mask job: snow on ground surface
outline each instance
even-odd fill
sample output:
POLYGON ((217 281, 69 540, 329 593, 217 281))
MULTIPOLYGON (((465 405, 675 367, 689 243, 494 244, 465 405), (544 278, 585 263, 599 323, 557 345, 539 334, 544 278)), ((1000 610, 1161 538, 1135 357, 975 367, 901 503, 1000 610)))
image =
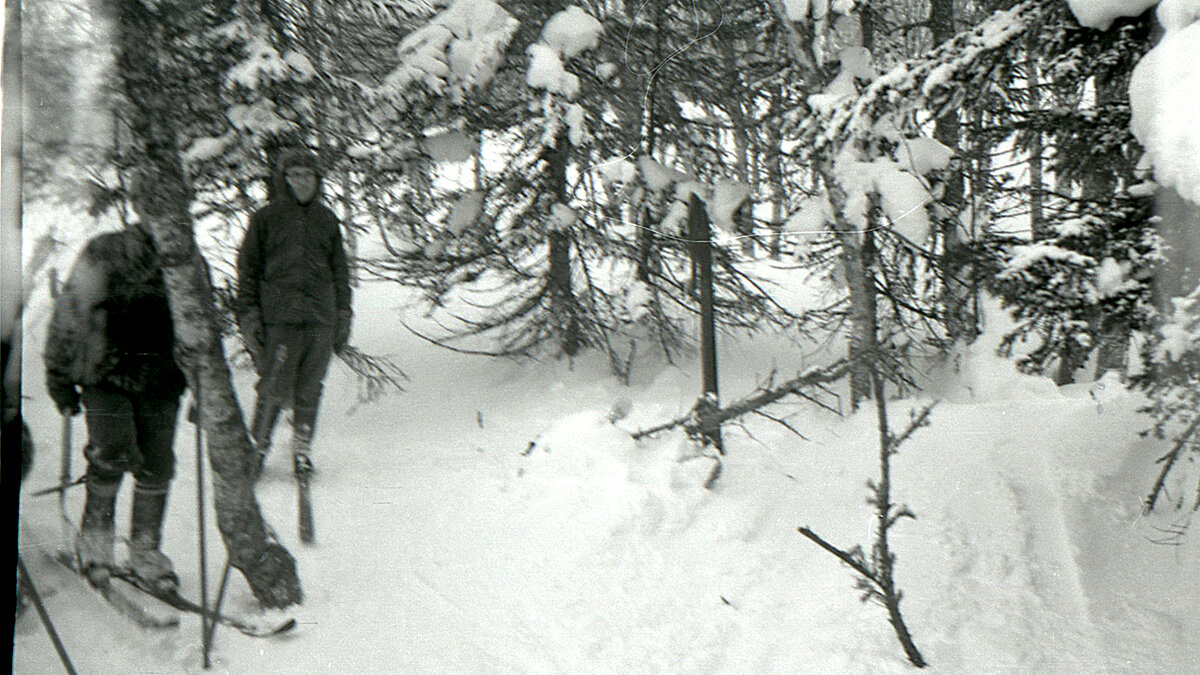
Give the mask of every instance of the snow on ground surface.
MULTIPOLYGON (((624 387, 598 357, 521 364, 447 352, 415 338, 399 324, 406 295, 392 284, 364 283, 356 292, 355 344, 369 353, 392 355, 411 377, 408 392, 358 406, 354 379, 339 362, 330 371, 315 448, 315 545, 303 546, 296 539, 294 493, 283 452, 271 456, 257 492, 266 517, 296 557, 306 597, 295 634, 262 641, 222 628, 213 643, 213 673, 896 673, 910 670, 881 607, 860 602, 849 569, 796 532, 804 524, 837 546, 868 545, 873 521, 864 483, 878 472, 874 410, 843 418, 794 401, 775 407, 804 438, 762 418, 727 427, 724 472, 712 491, 702 488, 709 464, 672 432, 635 443, 628 433, 676 417, 690 408, 700 388, 697 364, 643 365, 624 387), (623 398, 632 404, 630 415, 612 424, 608 412, 623 398)), ((982 344, 962 354, 960 374, 930 377, 923 398, 890 402, 893 425, 902 429, 912 408, 938 398, 930 427, 919 431, 894 460, 894 499, 917 513, 892 530, 904 614, 932 673, 1200 673, 1200 529, 1173 538, 1169 531, 1186 523, 1186 509, 1143 517, 1139 508, 1166 445, 1137 436, 1147 421, 1133 412, 1140 400, 1113 380, 1058 389, 1044 379, 1017 375, 982 344)), ((56 500, 27 492, 57 482, 59 422, 44 394, 39 362, 46 301, 35 297, 27 332, 25 409, 40 452, 22 498, 20 548, 80 673, 202 673, 198 619, 188 614, 177 631, 150 634, 134 628, 45 555, 61 545, 56 500)), ((745 395, 777 367, 780 379, 818 361, 781 337, 721 336, 721 390, 726 401, 745 395)), ((198 598, 194 429, 182 421, 177 441, 179 471, 170 503, 164 549, 177 565, 185 595, 198 598)), ((57 673, 59 662, 33 610, 16 625, 13 667, 16 673, 57 673)), ((210 598, 225 557, 213 516, 208 514, 210 598)), ((253 611, 245 581, 235 574, 224 607, 233 613, 253 611)), ((247 371, 236 371, 236 385, 248 404, 253 382, 247 371)), ((129 480, 118 513, 121 531, 128 526, 129 480)), ((76 488, 67 501, 77 519, 83 493, 76 488)), ((76 452, 82 444, 83 421, 75 421, 76 452)), ((1172 498, 1188 498, 1187 486, 1174 484, 1172 498)))

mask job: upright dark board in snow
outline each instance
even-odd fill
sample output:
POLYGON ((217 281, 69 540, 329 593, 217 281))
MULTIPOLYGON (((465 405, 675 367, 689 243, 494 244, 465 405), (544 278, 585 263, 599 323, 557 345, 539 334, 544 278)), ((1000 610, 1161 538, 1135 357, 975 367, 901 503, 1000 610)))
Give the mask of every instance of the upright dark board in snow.
POLYGON ((295 473, 297 485, 298 501, 298 527, 300 541, 307 544, 314 542, 314 526, 310 491, 311 469, 302 469, 298 467, 295 473))

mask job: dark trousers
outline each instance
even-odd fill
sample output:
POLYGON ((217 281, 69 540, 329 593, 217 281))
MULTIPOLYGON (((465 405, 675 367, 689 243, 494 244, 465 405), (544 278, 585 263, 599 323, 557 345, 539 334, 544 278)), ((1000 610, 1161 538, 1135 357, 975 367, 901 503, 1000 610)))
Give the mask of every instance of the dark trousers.
POLYGON ((252 432, 261 452, 268 446, 275 421, 282 408, 291 407, 293 411, 293 430, 301 430, 310 435, 315 424, 324 378, 333 353, 334 327, 320 324, 267 324, 265 329, 264 357, 259 365, 260 378, 257 388, 258 395, 252 432))
POLYGON ((119 482, 126 471, 133 473, 138 485, 153 488, 165 488, 174 477, 175 461, 173 446, 180 400, 178 394, 158 395, 151 391, 138 396, 99 385, 99 387, 84 387, 81 397, 88 431, 88 442, 84 452, 88 462, 87 473, 90 481, 105 483, 119 482))

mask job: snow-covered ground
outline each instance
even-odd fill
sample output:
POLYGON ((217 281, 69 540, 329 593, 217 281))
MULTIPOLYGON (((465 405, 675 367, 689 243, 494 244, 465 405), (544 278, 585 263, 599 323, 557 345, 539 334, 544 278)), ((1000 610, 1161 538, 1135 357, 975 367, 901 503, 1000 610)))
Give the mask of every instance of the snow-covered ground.
MULTIPOLYGON (((294 634, 262 641, 222 628, 214 639, 212 673, 882 673, 910 670, 881 607, 859 601, 850 570, 796 532, 804 524, 838 546, 868 545, 873 521, 864 483, 878 471, 873 409, 844 419, 797 401, 775 407, 804 438, 762 418, 727 427, 724 472, 712 491, 702 488, 709 467, 678 434, 667 433, 635 444, 628 432, 676 417, 690 408, 700 388, 695 363, 641 367, 627 387, 612 377, 600 357, 521 364, 447 352, 417 339, 399 325, 405 295, 394 285, 367 282, 356 291, 355 343, 369 353, 390 354, 411 378, 408 392, 359 406, 354 378, 340 362, 330 371, 316 445, 315 546, 296 540, 294 492, 282 452, 271 457, 257 493, 267 518, 296 557, 306 597, 294 634), (633 405, 614 425, 608 413, 623 398, 633 405)), ((933 673, 1200 673, 1200 529, 1172 537, 1187 522, 1186 509, 1143 517, 1139 508, 1165 444, 1137 436, 1147 421, 1134 412, 1139 400, 1113 380, 1058 389, 1044 379, 1021 376, 992 355, 985 341, 962 358, 960 374, 930 377, 924 399, 891 402, 894 425, 903 428, 911 409, 938 397, 930 427, 917 432, 894 459, 894 498, 917 513, 892 531, 905 618, 933 673)), ((151 634, 133 627, 44 555, 61 545, 55 498, 23 496, 20 548, 79 672, 136 673, 202 672, 198 619, 188 614, 178 630, 151 634)), ((175 560, 186 596, 198 597, 194 431, 182 422, 177 443, 179 470, 168 515, 165 550, 175 560)), ((25 411, 41 452, 25 491, 56 482, 59 422, 42 390, 39 348, 46 309, 34 298, 27 334, 25 411)), ((781 337, 723 337, 721 388, 726 401, 750 392, 775 367, 782 376, 800 369, 799 350, 781 337)), ((34 611, 27 611, 16 626, 13 669, 19 673, 56 673, 59 661, 34 611)), ((225 556, 210 512, 209 588, 212 595, 225 556)), ((235 574, 224 607, 231 612, 252 611, 253 599, 235 574)), ((236 373, 240 392, 253 392, 249 372, 236 373)), ((126 485, 118 518, 125 528, 130 494, 126 485)), ((68 507, 76 518, 83 493, 74 489, 68 507)), ((1188 497, 1187 485, 1173 485, 1172 498, 1188 497)))

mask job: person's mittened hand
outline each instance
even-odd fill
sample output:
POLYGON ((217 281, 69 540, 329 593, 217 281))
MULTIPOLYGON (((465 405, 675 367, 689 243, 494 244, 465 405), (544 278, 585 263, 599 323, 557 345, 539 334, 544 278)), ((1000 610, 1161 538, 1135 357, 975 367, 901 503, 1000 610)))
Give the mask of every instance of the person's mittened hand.
POLYGON ((339 315, 337 323, 335 327, 334 342, 334 347, 335 351, 340 352, 346 348, 351 333, 352 313, 348 311, 341 311, 339 315))
POLYGON ((73 416, 77 415, 81 412, 80 401, 80 395, 75 385, 70 383, 48 383, 48 387, 50 392, 51 397, 60 413, 64 415, 73 416))
POLYGON ((261 321, 256 317, 248 317, 240 322, 243 341, 247 350, 250 354, 252 360, 257 368, 262 361, 262 355, 265 348, 265 330, 261 321))

